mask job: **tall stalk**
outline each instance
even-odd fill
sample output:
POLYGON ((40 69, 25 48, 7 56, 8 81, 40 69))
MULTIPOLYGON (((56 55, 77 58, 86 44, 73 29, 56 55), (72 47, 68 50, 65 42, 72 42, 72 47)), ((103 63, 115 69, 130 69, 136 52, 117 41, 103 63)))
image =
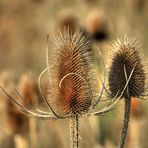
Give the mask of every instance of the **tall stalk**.
POLYGON ((129 97, 130 98, 125 98, 125 108, 124 121, 122 131, 120 143, 120 148, 123 148, 124 147, 127 134, 128 126, 130 115, 131 102, 131 98, 129 97))
POLYGON ((70 126, 69 124, 70 128, 70 148, 78 148, 79 146, 79 121, 78 116, 74 116, 76 117, 70 118, 70 126))

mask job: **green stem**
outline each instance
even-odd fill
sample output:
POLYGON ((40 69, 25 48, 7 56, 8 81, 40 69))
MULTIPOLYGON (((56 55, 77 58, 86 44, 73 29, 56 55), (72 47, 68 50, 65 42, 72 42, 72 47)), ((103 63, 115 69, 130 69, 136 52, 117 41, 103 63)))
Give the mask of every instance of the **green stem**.
POLYGON ((79 121, 78 116, 71 118, 70 121, 70 148, 78 148, 79 146, 79 121))
POLYGON ((120 143, 120 148, 123 148, 124 147, 127 134, 128 126, 130 115, 131 100, 131 98, 125 98, 125 108, 124 121, 122 131, 120 143))

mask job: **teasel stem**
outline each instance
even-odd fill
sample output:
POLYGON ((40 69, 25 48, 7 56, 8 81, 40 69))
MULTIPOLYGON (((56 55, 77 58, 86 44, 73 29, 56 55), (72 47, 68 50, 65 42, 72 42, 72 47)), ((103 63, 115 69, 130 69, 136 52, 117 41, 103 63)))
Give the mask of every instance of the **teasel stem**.
POLYGON ((70 128, 70 148, 78 148, 79 146, 79 120, 78 116, 74 116, 76 117, 70 118, 70 126, 69 124, 70 128))
POLYGON ((127 98, 125 98, 125 106, 124 121, 122 131, 120 143, 120 148, 123 148, 124 147, 127 134, 128 126, 130 115, 131 101, 131 97, 127 98))
POLYGON ((36 143, 37 145, 37 134, 36 125, 37 127, 36 123, 36 119, 34 118, 30 118, 29 121, 29 128, 31 143, 31 147, 37 147, 36 143))

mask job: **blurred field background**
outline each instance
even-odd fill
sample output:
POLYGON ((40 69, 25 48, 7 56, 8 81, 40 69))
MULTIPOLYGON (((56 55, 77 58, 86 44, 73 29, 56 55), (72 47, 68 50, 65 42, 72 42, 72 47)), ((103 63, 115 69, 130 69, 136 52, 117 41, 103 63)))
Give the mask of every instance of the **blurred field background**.
MULTIPOLYGON (((93 42, 95 48, 99 48, 105 58, 108 50, 110 42, 117 38, 124 37, 125 33, 128 36, 133 37, 140 41, 142 50, 144 53, 144 60, 147 61, 148 53, 148 1, 144 0, 89 0, 76 0, 72 1, 68 0, 12 0, 0 0, 0 85, 4 86, 4 87, 11 96, 15 97, 14 88, 17 88, 20 93, 28 102, 21 100, 26 107, 29 103, 37 105, 36 100, 42 101, 37 86, 37 79, 42 70, 47 67, 46 65, 47 33, 51 38, 58 27, 62 29, 64 25, 73 28, 76 26, 80 27, 89 34, 90 38, 93 42)), ((45 121, 29 118, 20 113, 16 108, 0 90, 0 148, 69 148, 69 141, 68 120, 59 121, 45 121)), ((120 107, 104 116, 98 117, 90 117, 87 119, 81 119, 80 128, 80 148, 113 148, 118 147, 124 111, 123 103, 121 100, 120 107)), ((148 102, 133 100, 132 105, 130 124, 127 139, 126 148, 148 148, 148 102)), ((46 90, 46 82, 44 79, 43 86, 44 90, 46 90)), ((98 69, 100 68, 99 59, 98 61, 98 69)))

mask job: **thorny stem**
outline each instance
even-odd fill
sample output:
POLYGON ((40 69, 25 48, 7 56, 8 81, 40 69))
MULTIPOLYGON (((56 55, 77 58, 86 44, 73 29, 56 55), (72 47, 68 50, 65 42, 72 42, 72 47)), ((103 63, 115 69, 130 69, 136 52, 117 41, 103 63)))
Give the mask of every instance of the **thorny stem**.
POLYGON ((124 121, 122 131, 120 143, 120 148, 123 148, 124 146, 127 134, 128 126, 130 115, 130 110, 131 102, 131 98, 129 97, 130 98, 125 98, 125 108, 124 121))
POLYGON ((76 117, 70 118, 70 126, 69 124, 70 128, 70 148, 78 148, 79 146, 79 120, 77 115, 76 117))

